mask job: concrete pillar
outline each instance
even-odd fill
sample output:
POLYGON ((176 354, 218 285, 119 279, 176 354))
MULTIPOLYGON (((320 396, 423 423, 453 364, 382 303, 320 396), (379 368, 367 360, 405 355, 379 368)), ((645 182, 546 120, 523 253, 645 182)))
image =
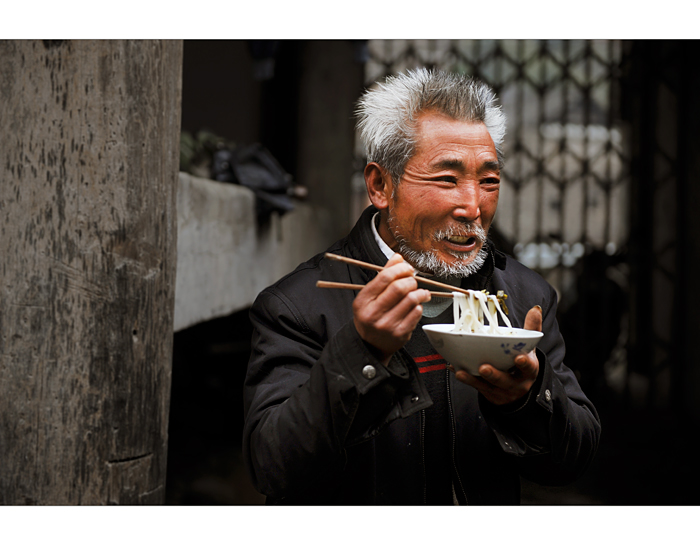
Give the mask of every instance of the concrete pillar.
POLYGON ((330 227, 326 233, 330 243, 350 232, 350 216, 351 180, 353 173, 354 145, 354 106, 363 89, 363 63, 356 60, 356 46, 350 41, 307 41, 301 52, 301 65, 299 103, 299 125, 297 175, 298 181, 309 188, 309 201, 317 210, 319 215, 330 221, 330 227))

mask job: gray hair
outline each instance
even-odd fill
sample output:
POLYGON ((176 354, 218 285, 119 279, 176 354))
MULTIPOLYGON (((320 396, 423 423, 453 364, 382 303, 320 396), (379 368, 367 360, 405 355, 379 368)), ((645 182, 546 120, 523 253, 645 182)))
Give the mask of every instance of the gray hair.
POLYGON ((369 162, 377 162, 389 172, 395 184, 399 183, 406 164, 414 153, 416 142, 415 128, 418 114, 427 110, 435 110, 457 120, 484 123, 495 145, 499 166, 503 168, 504 160, 502 148, 506 126, 506 118, 500 107, 495 105, 496 96, 492 89, 484 83, 471 77, 422 68, 386 78, 385 83, 378 83, 377 87, 367 90, 358 102, 356 113, 358 120, 357 127, 366 150, 369 162))

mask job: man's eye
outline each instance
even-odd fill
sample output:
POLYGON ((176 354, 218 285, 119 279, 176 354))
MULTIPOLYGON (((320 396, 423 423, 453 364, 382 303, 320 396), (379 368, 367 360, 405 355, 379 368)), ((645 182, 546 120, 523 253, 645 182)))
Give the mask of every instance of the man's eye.
POLYGON ((500 179, 498 178, 486 178, 482 180, 481 179, 481 184, 488 184, 495 185, 500 183, 500 179))
POLYGON ((457 178, 453 176, 440 176, 442 177, 435 178, 434 181, 448 182, 449 183, 456 184, 457 182, 457 178))

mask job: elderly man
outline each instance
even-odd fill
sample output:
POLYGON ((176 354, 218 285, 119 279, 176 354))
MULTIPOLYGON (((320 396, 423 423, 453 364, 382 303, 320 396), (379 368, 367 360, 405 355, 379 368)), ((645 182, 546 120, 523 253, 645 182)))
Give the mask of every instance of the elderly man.
POLYGON ((369 155, 364 177, 371 202, 351 232, 328 251, 386 267, 379 273, 315 256, 259 295, 250 313, 256 331, 245 386, 244 456, 255 486, 272 503, 313 504, 506 504, 520 501, 520 476, 545 485, 568 484, 589 465, 597 447, 601 427, 594 407, 581 390, 572 372, 563 363, 565 347, 556 323, 556 292, 538 275, 496 249, 486 237, 498 204, 505 120, 489 87, 475 80, 451 74, 418 70, 394 77, 363 95, 358 106, 359 127, 369 155), (461 288, 507 293, 512 325, 545 332, 536 351, 516 357, 514 370, 501 372, 484 361, 478 377, 451 369, 430 345, 420 325, 453 321, 451 299, 434 298, 417 284, 414 274, 424 274, 461 288), (317 279, 365 285, 359 292, 315 288, 317 279))

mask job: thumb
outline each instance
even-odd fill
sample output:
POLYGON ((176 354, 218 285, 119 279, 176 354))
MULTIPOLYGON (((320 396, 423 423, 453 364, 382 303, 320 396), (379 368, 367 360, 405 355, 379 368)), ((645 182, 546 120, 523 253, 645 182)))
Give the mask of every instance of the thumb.
POLYGON ((400 253, 395 253, 387 262, 385 266, 386 267, 392 266, 398 263, 400 263, 404 261, 403 257, 400 253))
POLYGON ((542 331, 542 309, 538 304, 536 306, 530 309, 527 314, 525 320, 524 325, 524 329, 536 331, 542 331))

